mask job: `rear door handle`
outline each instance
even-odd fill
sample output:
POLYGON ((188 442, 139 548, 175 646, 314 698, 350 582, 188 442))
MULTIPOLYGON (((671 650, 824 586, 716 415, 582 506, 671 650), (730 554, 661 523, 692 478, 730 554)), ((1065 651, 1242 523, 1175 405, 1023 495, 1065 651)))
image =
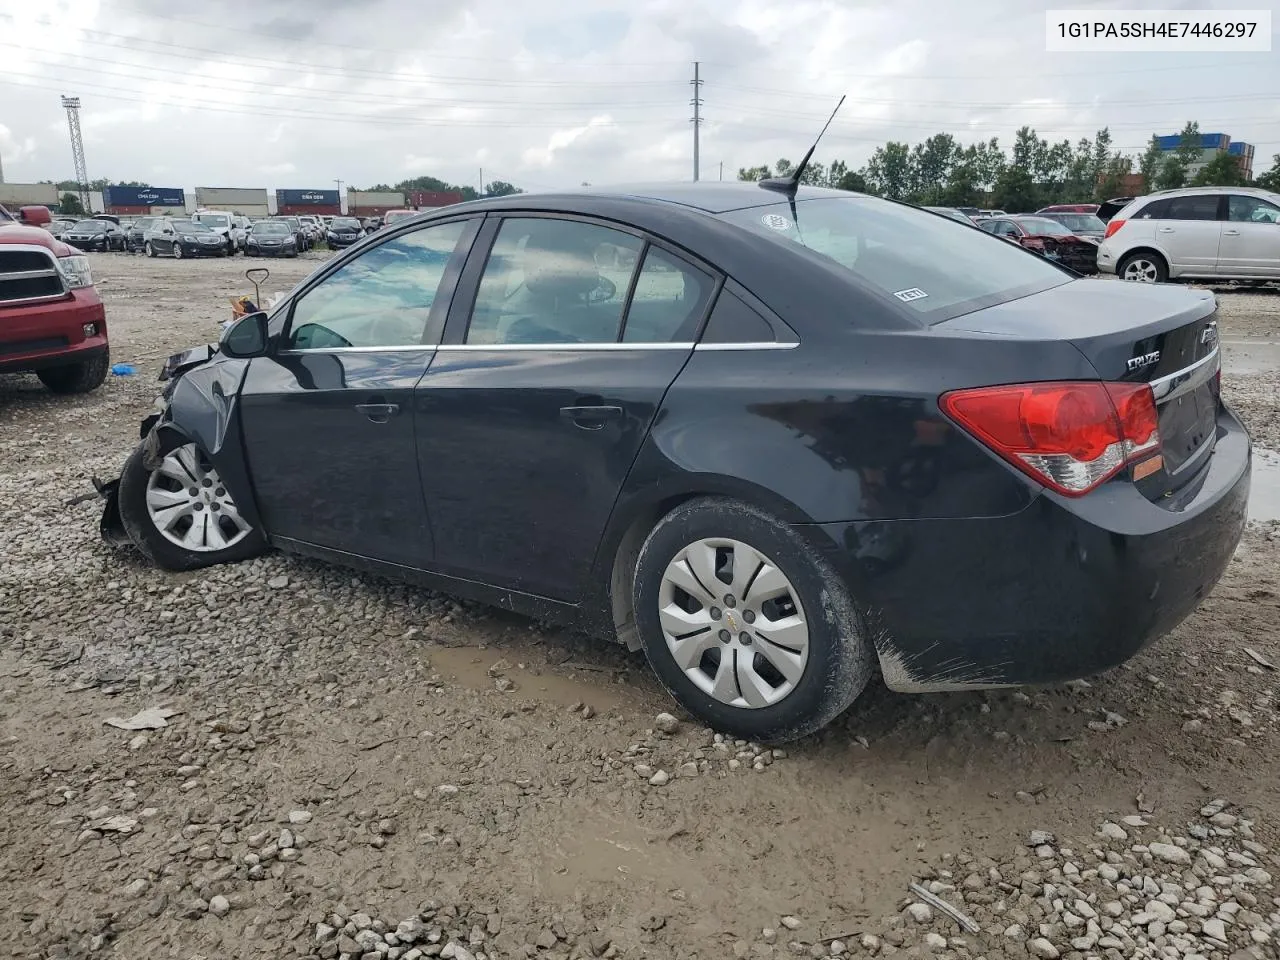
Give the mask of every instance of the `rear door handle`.
POLYGON ((560 408, 561 418, 571 420, 580 428, 593 430, 602 428, 607 421, 621 419, 623 415, 623 410, 620 406, 604 405, 591 405, 587 406, 570 406, 560 408))
POLYGON ((386 423, 391 417, 399 412, 399 405, 392 403, 367 403, 355 405, 355 410, 365 414, 368 419, 375 423, 386 423))
POLYGON ((1223 233, 1224 236, 1239 236, 1241 231, 1237 230, 1224 230, 1223 233))
POLYGON ((1163 233, 1172 233, 1176 232, 1174 228, 1168 227, 1159 228, 1158 232, 1163 233))

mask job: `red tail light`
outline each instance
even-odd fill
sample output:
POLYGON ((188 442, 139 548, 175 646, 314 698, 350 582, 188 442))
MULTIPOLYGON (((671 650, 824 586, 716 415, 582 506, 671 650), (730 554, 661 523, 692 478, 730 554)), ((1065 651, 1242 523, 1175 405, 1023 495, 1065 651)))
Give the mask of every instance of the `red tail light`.
POLYGON ((1104 235, 1104 239, 1109 238, 1119 230, 1127 221, 1122 219, 1114 219, 1114 218, 1107 223, 1104 235))
POLYGON ((946 393, 939 400, 940 406, 954 421, 1011 464, 1052 489, 1072 497, 1088 493, 1129 464, 1159 452, 1161 443, 1154 397, 1148 384, 1087 381, 1039 383, 981 388, 946 393))

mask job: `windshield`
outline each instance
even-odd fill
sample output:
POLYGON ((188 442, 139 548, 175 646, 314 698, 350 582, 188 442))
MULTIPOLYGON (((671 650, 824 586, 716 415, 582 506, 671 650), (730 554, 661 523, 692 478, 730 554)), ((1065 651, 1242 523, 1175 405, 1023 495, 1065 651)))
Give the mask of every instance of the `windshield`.
POLYGON ((293 218, 284 218, 272 222, 276 222, 285 224, 295 231, 301 226, 300 221, 293 218))
POLYGON ((331 229, 338 230, 358 230, 360 226, 359 222, 352 218, 334 218, 330 225, 331 229))
POLYGON ((131 228, 135 230, 143 230, 148 228, 155 222, 155 218, 144 217, 133 222, 131 228))
POLYGON ((97 233, 106 231, 106 223, 98 220, 84 220, 75 224, 74 231, 81 233, 97 233))
POLYGON ((1019 218, 1016 222, 1032 235, 1063 236, 1068 236, 1072 234, 1071 229, 1056 220, 1042 217, 1019 218))
POLYGON ((230 226, 230 219, 227 215, 204 214, 197 214, 192 217, 192 221, 200 223, 213 228, 221 228, 230 226))
POLYGON ((1068 283, 1071 277, 1048 261, 996 237, 980 237, 962 224, 911 207, 869 197, 814 199, 795 203, 796 221, 787 202, 723 213, 722 218, 781 245, 802 247, 851 271, 862 285, 906 308, 929 324, 1068 283))
POLYGON ((208 233, 212 232, 209 227, 200 222, 192 220, 186 221, 179 220, 174 222, 174 228, 181 233, 208 233))
POLYGON ((262 236, 286 236, 290 234, 290 230, 286 224, 278 222, 263 222, 253 226, 253 233, 262 236))

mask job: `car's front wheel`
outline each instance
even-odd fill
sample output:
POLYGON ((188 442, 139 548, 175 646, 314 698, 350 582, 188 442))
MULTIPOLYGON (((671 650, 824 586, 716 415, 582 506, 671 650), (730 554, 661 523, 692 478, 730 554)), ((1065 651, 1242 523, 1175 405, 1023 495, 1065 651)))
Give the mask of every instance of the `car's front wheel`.
POLYGON ((179 571, 246 559, 261 553, 265 547, 264 536, 245 519, 218 473, 202 450, 196 444, 173 441, 158 448, 156 469, 148 469, 146 443, 140 444, 125 464, 119 483, 119 501, 122 520, 131 539, 141 552, 161 568, 179 571))
POLYGON ((648 660, 665 686, 689 711, 718 730, 744 738, 773 742, 792 740, 819 729, 844 711, 862 691, 874 672, 875 653, 844 582, 826 560, 785 522, 741 501, 707 497, 683 504, 658 522, 640 550, 633 583, 635 618, 648 660))
POLYGON ((110 364, 108 353, 104 351, 93 358, 83 361, 59 366, 43 368, 37 371, 37 376, 50 392, 62 394, 74 394, 87 393, 101 386, 105 380, 110 364))
POLYGON ((183 259, 183 251, 180 243, 175 242, 172 246, 171 250, 172 254, 175 259, 183 259))

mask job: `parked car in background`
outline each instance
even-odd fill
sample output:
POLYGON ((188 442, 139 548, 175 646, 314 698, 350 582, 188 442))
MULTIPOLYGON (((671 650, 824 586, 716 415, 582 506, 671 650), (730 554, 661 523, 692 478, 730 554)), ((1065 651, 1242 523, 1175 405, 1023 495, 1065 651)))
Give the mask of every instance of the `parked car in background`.
POLYGON ((1250 437, 1220 396, 1215 297, 1207 291, 1085 281, 1055 263, 911 206, 835 190, 736 183, 688 183, 491 199, 413 217, 328 260, 271 310, 237 320, 218 343, 170 366, 163 398, 108 496, 101 527, 165 568, 184 570, 247 559, 273 546, 580 626, 644 652, 664 685, 695 716, 732 737, 770 741, 799 738, 836 718, 879 672, 891 688, 910 692, 1067 681, 1119 664, 1178 625, 1209 595, 1235 553, 1245 523, 1251 468, 1250 437))
POLYGON ((1106 225, 1095 215, 1091 213, 1051 212, 1036 215, 1055 221, 1065 226, 1077 236, 1100 242, 1105 232, 1106 225))
POLYGON ((227 245, 227 237, 201 222, 189 219, 178 219, 163 217, 156 220, 145 234, 144 249, 149 257, 171 256, 177 259, 202 256, 228 256, 230 251, 227 245))
POLYGON ((972 226, 974 222, 972 218, 957 208, 949 207, 938 207, 931 206, 921 208, 926 210, 972 226))
POLYGON ((327 233, 327 242, 330 247, 337 249, 348 247, 362 239, 364 232, 358 219, 349 217, 336 217, 331 219, 327 233))
POLYGON ((67 231, 73 227, 79 222, 79 218, 74 218, 58 216, 52 218, 50 222, 46 225, 46 229, 55 237, 62 238, 67 231))
POLYGON ((309 239, 313 245, 322 241, 325 237, 325 231, 318 217, 311 215, 299 215, 298 219, 307 231, 309 239))
POLYGON ((243 230, 235 224, 236 215, 225 211, 201 210, 191 215, 191 221, 202 224, 215 233, 223 237, 228 254, 233 254, 243 246, 243 230))
POLYGON ((1099 208, 1099 204, 1091 203, 1079 203, 1075 204, 1056 204, 1043 207, 1035 212, 1036 215, 1041 215, 1049 213, 1066 213, 1095 214, 1099 208))
POLYGON ((275 256, 296 257, 299 251, 297 239, 287 223, 277 220, 265 220, 253 224, 246 237, 245 256, 275 256))
POLYGON ((125 249, 130 252, 137 252, 143 250, 144 246, 146 233, 159 218, 155 216, 143 216, 134 220, 132 224, 125 230, 125 249))
POLYGON ((0 373, 33 371, 46 387, 56 393, 84 393, 99 387, 105 379, 110 365, 108 335, 104 308, 95 288, 88 258, 44 229, 50 219, 48 210, 42 207, 43 216, 26 212, 19 221, 0 205, 0 373))
POLYGON ((417 215, 419 211, 408 209, 393 209, 387 211, 382 215, 381 222, 383 226, 389 226, 400 220, 417 215))
POLYGON ((362 227, 366 234, 372 233, 381 228, 382 222, 380 218, 376 217, 367 217, 361 219, 362 227))
POLYGON ((980 229, 1020 245, 1082 274, 1091 274, 1097 272, 1097 242, 1076 236, 1068 227, 1051 219, 1029 215, 990 218, 979 223, 980 229))
POLYGON ((309 231, 303 225, 300 219, 296 216, 283 215, 270 218, 276 221, 287 224, 295 238, 299 251, 305 251, 311 249, 312 243, 309 231))
POLYGON ((64 233, 62 239, 78 249, 88 252, 103 252, 125 249, 125 234, 115 222, 102 219, 86 219, 78 222, 64 233))
POLYGON ((1280 194, 1260 188, 1232 187, 1203 187, 1163 191, 1133 201, 1108 221, 1098 256, 1099 269, 1128 280, 1154 283, 1177 279, 1223 279, 1261 281, 1280 281, 1280 194))
POLYGON ((119 227, 121 223, 121 219, 118 215, 103 213, 94 214, 87 219, 103 220, 114 224, 119 227))

